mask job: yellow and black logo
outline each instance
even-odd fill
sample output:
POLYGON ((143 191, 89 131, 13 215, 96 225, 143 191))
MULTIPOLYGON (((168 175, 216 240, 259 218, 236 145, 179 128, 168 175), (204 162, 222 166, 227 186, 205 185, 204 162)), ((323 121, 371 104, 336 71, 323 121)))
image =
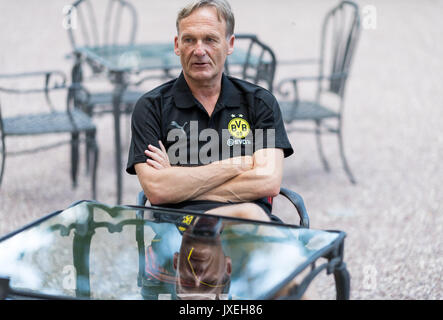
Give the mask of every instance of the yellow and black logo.
POLYGON ((237 117, 235 118, 231 119, 228 125, 228 129, 230 134, 235 138, 241 139, 246 137, 250 131, 250 125, 245 119, 237 117))
POLYGON ((183 232, 188 228, 187 226, 191 225, 192 222, 194 218, 194 216, 190 215, 185 215, 182 220, 182 224, 187 225, 185 226, 179 226, 178 229, 182 232, 183 232))

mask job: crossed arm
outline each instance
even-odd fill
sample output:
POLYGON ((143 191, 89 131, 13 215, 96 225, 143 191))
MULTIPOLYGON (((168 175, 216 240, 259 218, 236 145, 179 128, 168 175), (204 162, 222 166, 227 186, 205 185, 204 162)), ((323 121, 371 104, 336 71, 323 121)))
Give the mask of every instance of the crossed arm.
POLYGON ((245 156, 217 161, 207 165, 196 167, 174 167, 170 166, 166 150, 160 142, 161 150, 151 145, 145 153, 151 158, 144 163, 139 163, 134 166, 141 185, 150 202, 155 205, 167 203, 176 203, 188 200, 208 200, 224 202, 246 202, 269 196, 276 196, 279 192, 282 178, 283 158, 283 151, 279 149, 263 149, 256 151, 252 156, 245 156))

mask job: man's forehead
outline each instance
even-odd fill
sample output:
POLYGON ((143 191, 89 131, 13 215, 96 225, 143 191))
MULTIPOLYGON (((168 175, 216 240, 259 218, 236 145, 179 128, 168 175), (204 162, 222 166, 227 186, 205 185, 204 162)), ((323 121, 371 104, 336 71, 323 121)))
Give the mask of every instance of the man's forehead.
POLYGON ((218 13, 215 7, 211 6, 207 6, 196 9, 190 15, 184 18, 179 21, 179 32, 182 32, 184 28, 191 28, 199 26, 203 26, 205 25, 209 27, 221 27, 224 29, 226 26, 226 21, 218 13))

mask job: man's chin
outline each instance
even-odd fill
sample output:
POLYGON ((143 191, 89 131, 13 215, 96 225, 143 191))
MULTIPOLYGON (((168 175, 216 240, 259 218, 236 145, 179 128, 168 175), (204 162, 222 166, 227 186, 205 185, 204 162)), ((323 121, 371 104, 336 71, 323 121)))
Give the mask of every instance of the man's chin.
POLYGON ((188 77, 196 81, 208 81, 213 79, 216 78, 216 74, 212 73, 214 72, 204 71, 199 71, 195 72, 192 72, 188 73, 188 77))

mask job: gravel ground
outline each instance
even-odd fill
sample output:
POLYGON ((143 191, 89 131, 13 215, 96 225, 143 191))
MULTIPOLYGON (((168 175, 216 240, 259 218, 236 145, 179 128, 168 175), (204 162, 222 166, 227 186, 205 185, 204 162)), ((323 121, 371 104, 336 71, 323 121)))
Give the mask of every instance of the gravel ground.
MULTIPOLYGON (((442 299, 443 249, 442 227, 443 223, 443 194, 440 190, 443 170, 438 161, 443 158, 443 117, 441 85, 443 78, 443 54, 441 13, 443 1, 359 1, 364 25, 347 89, 345 115, 345 144, 349 163, 358 182, 355 186, 349 183, 342 169, 335 137, 324 137, 325 153, 330 161, 331 172, 324 172, 317 156, 314 136, 296 133, 289 134, 297 154, 285 160, 284 185, 303 195, 311 220, 311 228, 344 230, 347 234, 345 257, 352 279, 351 299, 442 299), (376 9, 376 28, 372 29, 373 17, 368 14, 376 9)), ((6 171, 0 191, 0 235, 5 234, 46 214, 65 207, 77 200, 90 198, 89 181, 82 165, 78 189, 71 189, 69 174, 69 150, 67 146, 45 152, 7 158, 6 171)), ((71 62, 64 57, 70 49, 66 33, 62 26, 63 8, 69 1, 46 0, 42 2, 18 1, 0 1, 0 44, 0 73, 29 71, 45 69, 59 69, 69 72, 71 62)), ((312 57, 317 55, 321 20, 327 9, 337 2, 332 0, 306 1, 277 0, 273 1, 230 0, 237 20, 236 32, 254 32, 274 49, 279 60, 312 57)), ((184 1, 134 1, 140 17, 137 41, 144 42, 173 40, 175 14, 184 1)), ((108 204, 115 204, 115 183, 113 149, 112 119, 107 115, 96 119, 100 149, 98 200, 108 204)), ((11 100, 1 96, 3 115, 20 113, 21 108, 32 108, 27 98, 11 100)), ((123 203, 133 204, 139 188, 137 178, 124 174, 123 203)), ((286 200, 277 198, 274 212, 287 222, 296 223, 297 219, 286 200)), ((321 274, 316 285, 320 298, 334 298, 331 278, 321 274)), ((7 139, 9 149, 32 146, 42 139, 7 139)), ((277 80, 297 72, 306 73, 293 67, 281 66, 277 73, 277 80)), ((124 129, 124 163, 129 142, 129 117, 122 121, 124 129)))

